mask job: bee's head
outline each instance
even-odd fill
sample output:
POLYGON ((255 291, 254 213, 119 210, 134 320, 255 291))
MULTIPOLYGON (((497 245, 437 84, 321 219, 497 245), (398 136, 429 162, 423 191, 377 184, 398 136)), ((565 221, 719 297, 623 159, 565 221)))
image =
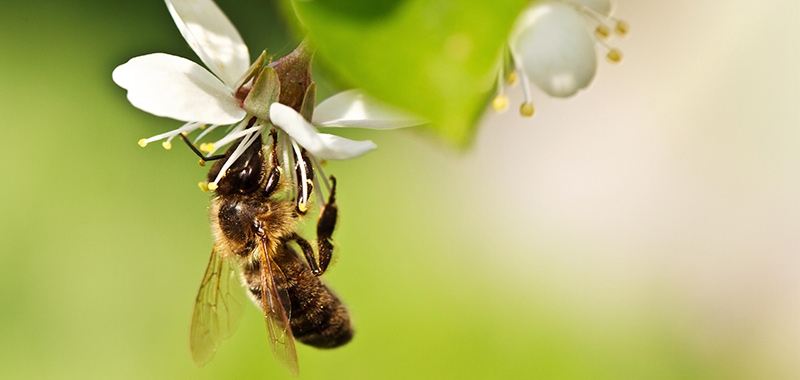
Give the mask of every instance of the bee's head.
MULTIPOLYGON (((264 167, 264 155, 262 149, 262 140, 261 135, 246 148, 246 149, 226 171, 226 173, 217 183, 216 193, 221 195, 250 194, 258 190, 265 176, 264 167)), ((239 145, 242 139, 240 139, 233 143, 226 153, 224 158, 215 162, 208 174, 208 181, 211 182, 215 180, 222 167, 239 145)))

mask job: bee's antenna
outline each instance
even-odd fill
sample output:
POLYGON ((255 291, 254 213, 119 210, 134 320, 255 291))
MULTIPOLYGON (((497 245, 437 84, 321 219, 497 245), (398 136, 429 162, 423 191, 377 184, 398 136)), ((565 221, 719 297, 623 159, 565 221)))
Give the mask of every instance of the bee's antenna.
POLYGON ((225 157, 225 154, 216 155, 207 157, 202 154, 188 139, 185 132, 178 134, 183 140, 196 155, 202 160, 199 162, 201 166, 204 166, 204 162, 208 161, 212 161, 221 159, 225 157))

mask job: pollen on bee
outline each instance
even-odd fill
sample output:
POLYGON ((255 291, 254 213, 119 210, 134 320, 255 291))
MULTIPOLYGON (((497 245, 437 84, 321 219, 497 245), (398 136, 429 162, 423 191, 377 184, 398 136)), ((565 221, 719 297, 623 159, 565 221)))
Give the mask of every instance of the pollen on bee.
POLYGON ((164 141, 162 144, 162 146, 165 148, 163 149, 170 150, 172 147, 172 145, 170 141, 164 141))
POLYGON ((209 187, 207 183, 205 182, 199 182, 198 185, 201 190, 201 191, 205 192, 209 192, 209 187))
POLYGON ((147 143, 146 139, 143 138, 138 141, 138 145, 141 147, 146 147, 148 143, 147 143))
POLYGON ((497 112, 502 112, 506 110, 508 106, 509 101, 507 96, 505 95, 498 95, 493 99, 492 104, 492 106, 496 113, 497 112))
POLYGON ((534 113, 534 107, 532 103, 523 103, 520 107, 520 114, 525 117, 531 117, 534 113))

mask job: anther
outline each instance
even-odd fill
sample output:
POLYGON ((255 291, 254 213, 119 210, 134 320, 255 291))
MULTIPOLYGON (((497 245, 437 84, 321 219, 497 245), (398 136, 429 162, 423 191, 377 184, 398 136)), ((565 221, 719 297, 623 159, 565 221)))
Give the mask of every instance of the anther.
POLYGON ((205 161, 203 159, 199 159, 201 160, 198 160, 198 165, 202 167, 205 167, 205 161))
POLYGON ((517 70, 511 70, 508 74, 506 78, 507 83, 511 85, 516 83, 518 79, 518 75, 516 71, 517 70))
POLYGON ((609 61, 616 63, 620 62, 622 58, 622 53, 619 49, 613 48, 611 48, 606 56, 609 61))
POLYGON ((209 153, 216 150, 214 144, 212 143, 201 143, 199 147, 199 150, 203 152, 209 153))
POLYGON ((615 27, 615 30, 617 34, 621 35, 625 35, 627 34, 629 30, 629 26, 625 21, 621 20, 617 20, 615 27))
POLYGON ((218 186, 216 183, 212 182, 209 182, 207 186, 208 190, 213 191, 217 190, 218 186))
POLYGON ((163 149, 170 150, 172 146, 172 145, 170 141, 164 141, 162 144, 162 146, 165 148, 163 149))
POLYGON ((507 96, 505 95, 498 95, 493 99, 492 104, 492 106, 496 113, 497 112, 502 112, 506 110, 508 106, 509 101, 507 96))
POLYGON ((603 24, 600 25, 599 24, 595 30, 595 35, 599 38, 603 39, 607 39, 610 35, 611 31, 609 27, 603 24))
POLYGON ((520 110, 520 114, 525 117, 531 117, 534 113, 534 107, 532 103, 526 102, 521 105, 520 110))
POLYGON ((138 141, 138 145, 141 147, 146 147, 147 143, 146 139, 143 138, 138 141))

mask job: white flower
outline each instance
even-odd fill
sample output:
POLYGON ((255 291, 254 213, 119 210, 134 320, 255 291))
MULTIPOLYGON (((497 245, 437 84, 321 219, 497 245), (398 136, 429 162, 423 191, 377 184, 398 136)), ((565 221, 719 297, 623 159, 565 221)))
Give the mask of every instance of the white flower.
MULTIPOLYGON (((508 40, 509 51, 515 70, 509 78, 509 82, 516 81, 516 75, 520 75, 525 99, 520 111, 525 116, 532 116, 533 110, 528 80, 551 96, 558 97, 569 97, 588 86, 594 76, 596 69, 596 45, 599 44, 608 50, 607 57, 611 62, 620 62, 622 52, 608 46, 603 40, 609 37, 611 30, 609 24, 613 24, 616 32, 621 35, 626 34, 628 28, 625 22, 610 17, 611 5, 610 0, 542 0, 533 2, 521 14, 516 21, 508 40), (591 33, 590 24, 595 28, 595 37, 591 33)), ((494 108, 499 111, 507 107, 507 99, 504 94, 503 81, 503 70, 500 70, 498 81, 498 93, 493 102, 494 108)))
MULTIPOLYGON (((194 144, 218 126, 228 126, 229 131, 225 137, 212 143, 202 143, 199 148, 210 157, 221 147, 240 139, 240 144, 223 166, 218 177, 207 186, 213 190, 228 168, 259 135, 275 127, 280 144, 280 153, 294 162, 302 155, 301 148, 309 153, 316 166, 317 158, 327 160, 342 160, 357 157, 377 147, 370 141, 355 141, 333 135, 320 133, 294 108, 278 102, 280 84, 275 68, 279 66, 280 60, 267 65, 264 53, 251 66, 248 50, 237 30, 212 0, 166 0, 167 7, 182 35, 209 70, 189 60, 168 54, 158 53, 135 57, 114 70, 112 78, 120 86, 128 90, 128 98, 133 105, 149 113, 186 122, 178 129, 139 141, 141 146, 163 139, 163 146, 169 150, 173 138, 209 126, 194 139, 194 144)), ((354 91, 346 91, 325 101, 318 107, 313 119, 318 125, 360 127, 379 129, 415 125, 421 122, 354 91), (327 104, 335 106, 341 112, 334 112, 327 104)), ((303 44, 292 54, 302 67, 294 71, 295 61, 288 62, 281 71, 284 75, 307 74, 313 52, 303 44)), ((294 105, 298 110, 308 97, 312 106, 315 93, 313 81, 302 86, 299 103, 294 105)), ((284 162, 284 172, 295 175, 288 162, 284 162)))

